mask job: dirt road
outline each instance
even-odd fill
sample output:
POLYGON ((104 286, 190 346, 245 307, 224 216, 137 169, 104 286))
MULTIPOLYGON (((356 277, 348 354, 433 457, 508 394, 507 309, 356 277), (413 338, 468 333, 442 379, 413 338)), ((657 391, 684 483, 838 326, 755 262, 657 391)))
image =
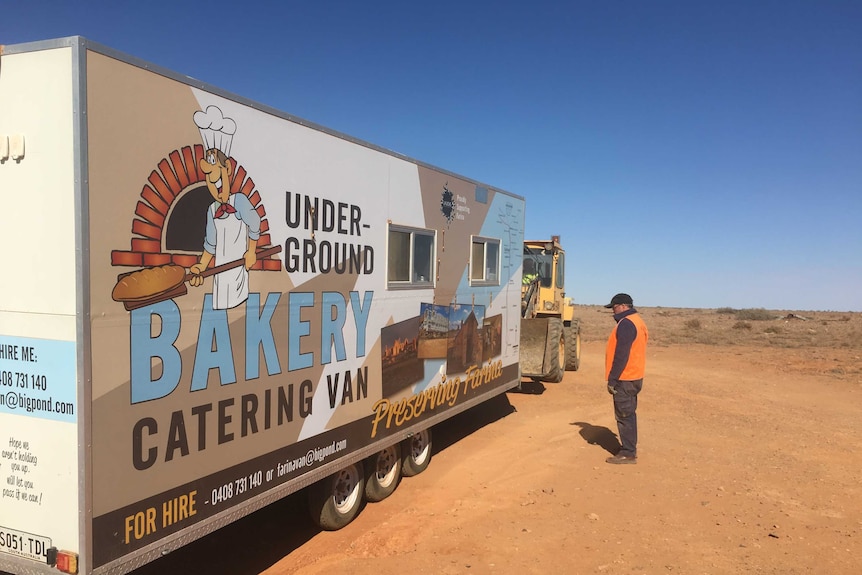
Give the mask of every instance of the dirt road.
POLYGON ((353 523, 339 532, 317 532, 307 520, 301 497, 292 496, 139 570, 136 575, 163 573, 202 573, 231 575, 402 574, 740 574, 856 574, 862 564, 862 383, 858 351, 845 354, 856 370, 849 377, 787 368, 805 361, 799 350, 751 347, 682 346, 652 347, 648 355, 648 375, 640 401, 640 460, 636 466, 612 466, 603 462, 617 444, 611 401, 603 383, 601 341, 584 343, 582 367, 559 384, 528 387, 528 393, 509 393, 435 428, 435 456, 426 473, 405 480, 390 499, 367 506, 353 523))

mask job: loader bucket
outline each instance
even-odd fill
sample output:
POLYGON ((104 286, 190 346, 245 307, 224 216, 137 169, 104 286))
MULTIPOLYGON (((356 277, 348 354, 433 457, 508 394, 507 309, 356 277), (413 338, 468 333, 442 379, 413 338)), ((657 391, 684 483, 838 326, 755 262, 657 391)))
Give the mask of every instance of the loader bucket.
POLYGON ((520 361, 522 376, 544 381, 559 382, 562 378, 562 371, 560 363, 560 343, 562 324, 560 318, 521 318, 520 361))

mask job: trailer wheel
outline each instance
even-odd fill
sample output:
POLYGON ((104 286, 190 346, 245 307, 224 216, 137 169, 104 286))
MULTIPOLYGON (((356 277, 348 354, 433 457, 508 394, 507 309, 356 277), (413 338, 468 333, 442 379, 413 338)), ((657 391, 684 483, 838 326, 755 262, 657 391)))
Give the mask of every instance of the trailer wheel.
POLYGON ((397 487, 402 474, 401 447, 399 443, 386 448, 365 460, 365 473, 366 477, 365 492, 365 499, 372 502, 379 502, 391 495, 397 487))
POLYGON ((563 332, 562 320, 558 318, 549 318, 545 354, 545 360, 544 364, 547 368, 547 376, 542 380, 553 383, 558 383, 562 381, 564 373, 563 369, 566 359, 566 344, 563 332))
POLYGON ((322 530, 333 531, 343 528, 353 520, 359 511, 363 501, 363 494, 365 481, 362 462, 357 462, 342 469, 330 476, 310 486, 307 491, 308 495, 309 508, 313 520, 322 530))
POLYGON ((580 332, 580 325, 579 320, 573 320, 570 326, 564 328, 564 334, 566 343, 565 366, 565 371, 578 371, 580 364, 581 345, 580 332))
POLYGON ((431 457, 431 453, 432 437, 430 428, 416 433, 412 436, 403 442, 402 453, 404 454, 402 466, 402 475, 406 477, 411 477, 417 475, 425 470, 430 463, 431 457))

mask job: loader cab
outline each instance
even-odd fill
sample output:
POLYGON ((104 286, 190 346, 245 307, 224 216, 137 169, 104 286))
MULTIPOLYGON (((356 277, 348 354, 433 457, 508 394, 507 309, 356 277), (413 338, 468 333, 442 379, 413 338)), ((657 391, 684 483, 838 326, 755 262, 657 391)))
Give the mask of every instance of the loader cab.
POLYGON ((538 278, 540 286, 544 288, 550 288, 554 285, 561 282, 562 274, 557 272, 562 264, 564 254, 561 253, 559 258, 555 258, 553 252, 549 253, 543 249, 539 252, 532 251, 526 244, 524 248, 523 265, 523 277, 529 282, 534 278, 538 278), (553 280, 557 277, 557 282, 553 280))
POLYGON ((538 317, 546 315, 559 316, 565 315, 564 319, 571 320, 571 314, 565 314, 565 253, 559 242, 559 238, 555 236, 549 240, 535 241, 525 241, 523 255, 522 297, 524 317, 538 317))

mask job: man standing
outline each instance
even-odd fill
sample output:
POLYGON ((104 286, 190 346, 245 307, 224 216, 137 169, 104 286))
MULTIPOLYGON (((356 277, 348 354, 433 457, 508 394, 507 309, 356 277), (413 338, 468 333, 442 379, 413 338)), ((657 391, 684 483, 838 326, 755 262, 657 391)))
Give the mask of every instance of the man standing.
POLYGON ((606 367, 607 389, 613 397, 615 415, 618 426, 621 448, 617 454, 606 459, 607 464, 635 464, 637 460, 637 397, 642 388, 645 366, 645 360, 648 332, 646 325, 634 307, 632 297, 627 294, 621 293, 613 296, 610 303, 603 307, 612 309, 616 325, 610 335, 606 350, 606 367))

